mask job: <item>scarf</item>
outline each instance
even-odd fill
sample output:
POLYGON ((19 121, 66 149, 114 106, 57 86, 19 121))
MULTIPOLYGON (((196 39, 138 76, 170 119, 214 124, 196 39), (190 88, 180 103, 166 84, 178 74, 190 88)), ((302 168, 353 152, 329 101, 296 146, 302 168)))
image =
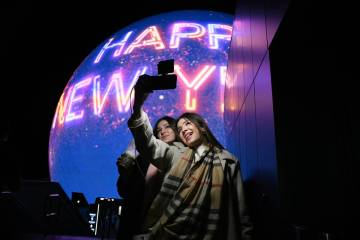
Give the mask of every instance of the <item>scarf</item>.
POLYGON ((214 155, 214 150, 207 150, 196 163, 192 165, 195 156, 193 150, 189 148, 172 167, 168 175, 164 180, 159 193, 154 200, 149 210, 145 224, 145 227, 152 232, 154 239, 213 239, 217 231, 220 213, 221 193, 224 179, 224 175, 221 163, 219 157, 214 155))

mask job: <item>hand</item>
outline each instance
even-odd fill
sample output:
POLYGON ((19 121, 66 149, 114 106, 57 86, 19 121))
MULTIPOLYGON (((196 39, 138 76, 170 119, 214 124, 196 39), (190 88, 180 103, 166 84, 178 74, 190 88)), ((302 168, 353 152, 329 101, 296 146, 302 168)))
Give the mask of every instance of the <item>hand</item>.
POLYGON ((128 175, 132 172, 135 167, 135 159, 129 155, 125 153, 118 158, 116 164, 118 168, 118 172, 121 174, 125 175, 128 174, 128 175))
POLYGON ((144 74, 139 77, 137 82, 134 88, 135 90, 135 96, 133 109, 134 113, 139 112, 141 108, 148 96, 152 91, 150 91, 150 92, 145 89, 144 86, 143 82, 147 79, 148 75, 144 74))

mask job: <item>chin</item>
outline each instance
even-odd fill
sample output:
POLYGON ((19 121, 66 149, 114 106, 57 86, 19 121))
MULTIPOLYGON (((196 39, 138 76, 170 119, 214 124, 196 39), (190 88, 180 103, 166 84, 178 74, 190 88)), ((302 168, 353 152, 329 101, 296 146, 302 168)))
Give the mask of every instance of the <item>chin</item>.
POLYGON ((175 141, 175 139, 165 138, 167 139, 161 140, 164 142, 169 144, 170 143, 175 141))
POLYGON ((189 147, 194 147, 195 143, 194 145, 194 142, 189 142, 185 144, 189 147))

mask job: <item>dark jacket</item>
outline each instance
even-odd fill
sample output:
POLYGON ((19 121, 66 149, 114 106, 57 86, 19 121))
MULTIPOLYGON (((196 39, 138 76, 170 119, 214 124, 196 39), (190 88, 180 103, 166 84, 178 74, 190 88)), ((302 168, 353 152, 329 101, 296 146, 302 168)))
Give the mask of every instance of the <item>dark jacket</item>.
POLYGON ((119 174, 117 182, 117 189, 119 194, 123 200, 123 204, 120 216, 120 220, 117 237, 120 240, 128 240, 132 239, 132 236, 141 232, 143 219, 145 214, 144 204, 145 180, 143 174, 147 169, 150 163, 139 156, 135 159, 125 153, 118 159, 117 163, 119 174))

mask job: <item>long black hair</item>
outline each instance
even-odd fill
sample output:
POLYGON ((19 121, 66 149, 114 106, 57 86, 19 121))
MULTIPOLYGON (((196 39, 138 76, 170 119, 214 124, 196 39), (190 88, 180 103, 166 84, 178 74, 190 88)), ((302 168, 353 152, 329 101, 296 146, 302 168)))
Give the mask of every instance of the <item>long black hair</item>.
POLYGON ((162 117, 156 121, 156 122, 153 129, 153 133, 156 138, 158 138, 158 134, 157 127, 159 123, 163 120, 167 121, 169 125, 170 128, 174 131, 175 137, 175 141, 180 141, 176 128, 176 123, 177 123, 175 119, 169 116, 164 116, 162 117))
MULTIPOLYGON (((224 148, 216 138, 211 131, 208 126, 204 119, 198 114, 197 113, 185 112, 176 120, 176 126, 181 118, 183 118, 187 119, 193 123, 197 126, 200 132, 205 138, 210 145, 210 147, 216 147, 220 149, 220 150, 224 149, 224 148)), ((180 134, 176 129, 176 131, 178 135, 180 134)))

